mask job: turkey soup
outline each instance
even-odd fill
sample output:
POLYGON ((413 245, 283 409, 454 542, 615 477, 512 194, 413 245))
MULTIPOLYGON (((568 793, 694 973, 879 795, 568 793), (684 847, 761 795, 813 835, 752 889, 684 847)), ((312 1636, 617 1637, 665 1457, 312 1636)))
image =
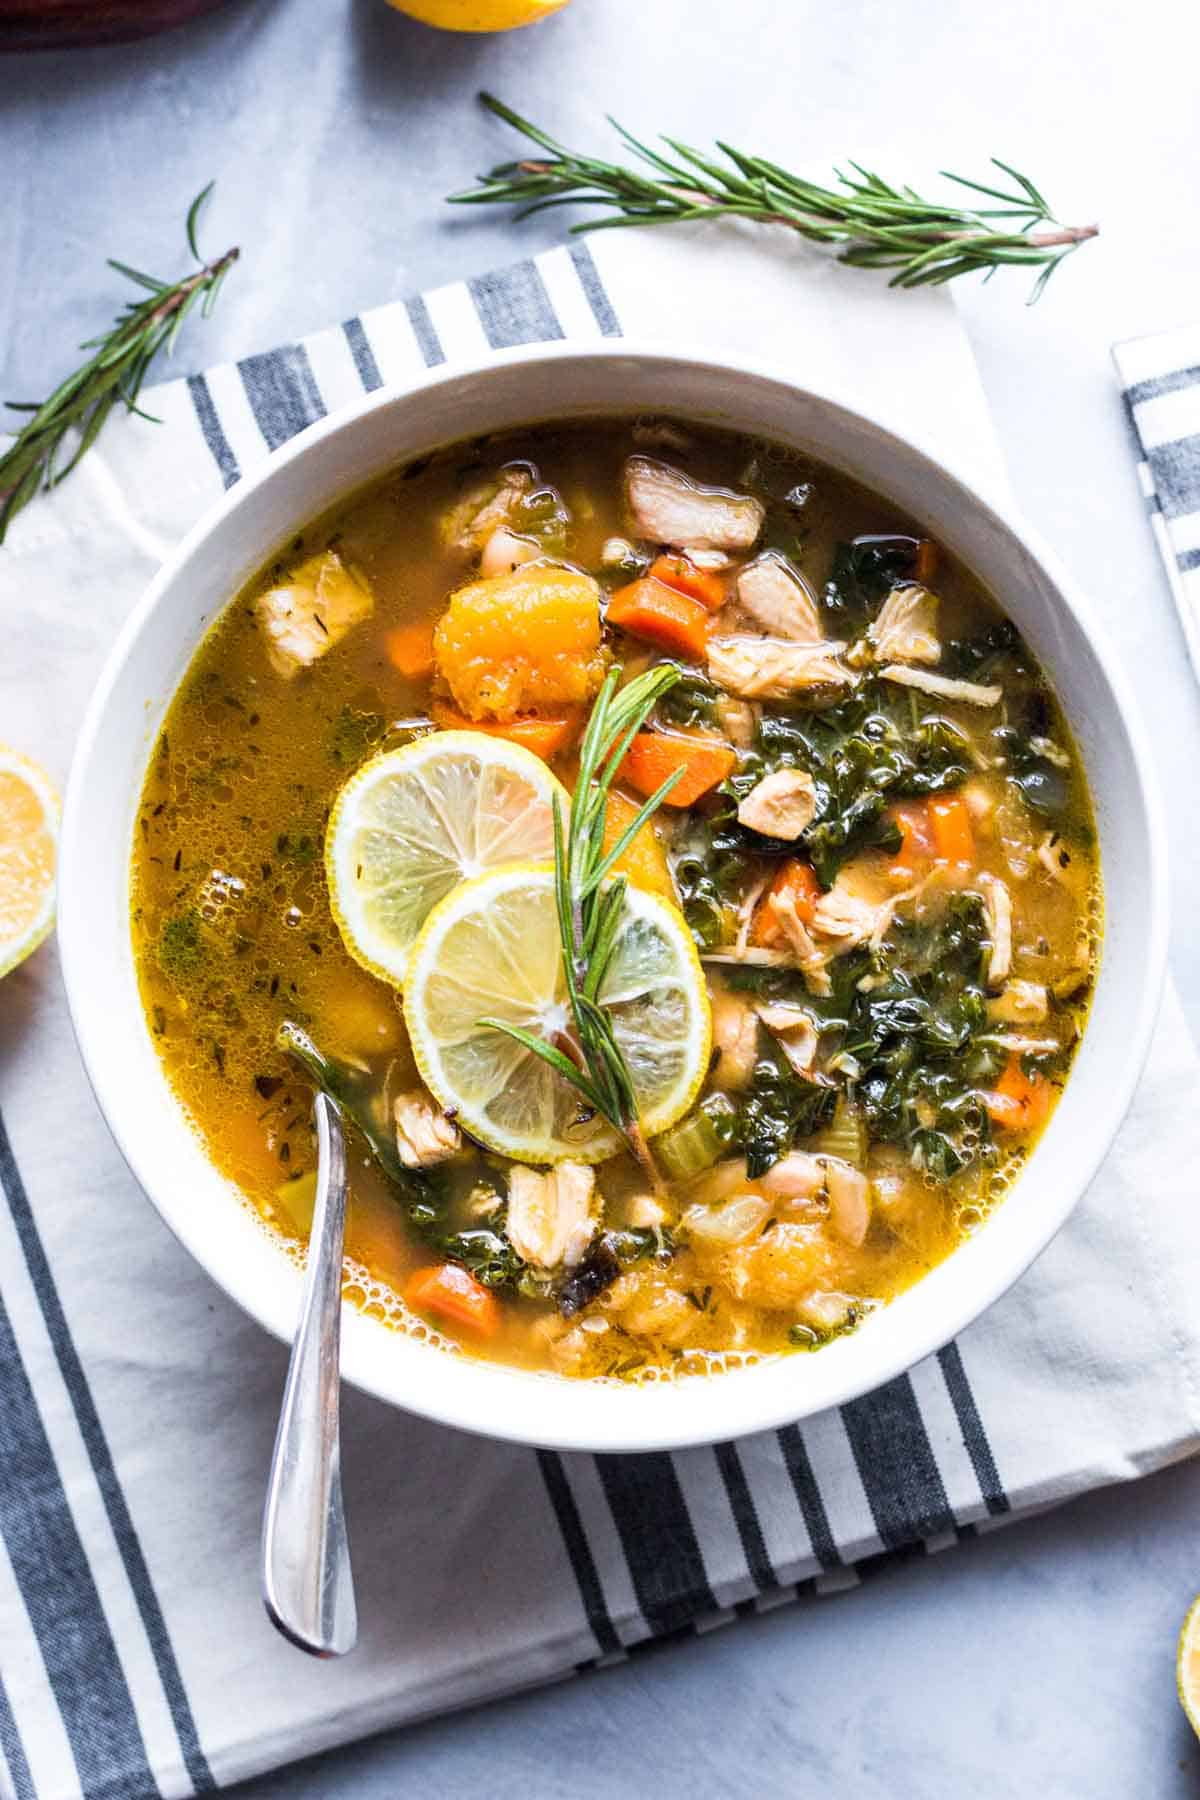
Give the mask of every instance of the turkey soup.
POLYGON ((492 1359, 584 1378, 659 1379, 821 1346, 858 1326, 978 1229, 1027 1159, 1067 1079, 1091 992, 1101 918, 1095 832, 1081 765, 1053 693, 1015 629, 967 570, 882 499, 784 447, 667 420, 603 420, 532 428, 447 449, 399 469, 303 532, 236 596, 205 638, 162 724, 139 805, 132 860, 132 932, 146 1018, 169 1082, 216 1165, 300 1257, 316 1189, 311 1097, 322 1086, 338 1103, 352 1138, 345 1293, 395 1326, 492 1359))

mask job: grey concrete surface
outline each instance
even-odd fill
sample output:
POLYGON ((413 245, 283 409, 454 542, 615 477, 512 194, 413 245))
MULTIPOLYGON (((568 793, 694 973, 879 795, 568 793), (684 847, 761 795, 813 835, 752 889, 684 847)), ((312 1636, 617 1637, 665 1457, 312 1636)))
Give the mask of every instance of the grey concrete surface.
MULTIPOLYGON (((1171 814, 1176 972, 1193 1023, 1200 1017, 1200 958, 1194 898, 1200 884, 1200 702, 1142 512, 1108 353, 1112 341, 1200 317, 1200 229, 1196 215, 1200 30, 1191 0, 1011 0, 1005 8, 965 8, 955 0, 736 0, 579 0, 538 30, 499 38, 446 38, 393 15, 380 0, 231 0, 211 18, 137 47, 0 59, 0 393, 21 399, 45 392, 71 346, 108 316, 105 253, 169 272, 187 199, 213 175, 219 184, 203 233, 213 250, 240 241, 245 260, 213 323, 184 340, 179 362, 192 367, 264 346, 429 283, 465 274, 555 241, 564 221, 555 213, 517 229, 499 216, 449 213, 439 197, 508 150, 510 140, 471 103, 485 84, 576 142, 603 143, 602 112, 701 141, 718 134, 814 169, 856 155, 918 183, 946 165, 972 172, 993 152, 1029 170, 1076 223, 1098 217, 1104 230, 1030 313, 1020 275, 960 296, 1019 500, 1100 604, 1145 705, 1171 814)), ((1173 1698, 1173 1634, 1200 1579, 1200 1466, 1189 1465, 894 1573, 842 1598, 806 1604, 533 1696, 397 1734, 248 1785, 245 1800, 436 1793, 449 1796, 814 1795, 1120 1800, 1135 1794, 1175 1800, 1200 1788, 1200 1757, 1173 1698)))

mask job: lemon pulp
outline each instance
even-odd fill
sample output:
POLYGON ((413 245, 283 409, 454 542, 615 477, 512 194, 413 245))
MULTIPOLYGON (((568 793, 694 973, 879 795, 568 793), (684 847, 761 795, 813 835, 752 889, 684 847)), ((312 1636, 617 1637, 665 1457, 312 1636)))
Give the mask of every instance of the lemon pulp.
MULTIPOLYGON (((533 1052, 483 1021, 495 1018, 552 1042, 571 1027, 563 970, 552 867, 516 865, 462 884, 432 911, 412 951, 405 991, 404 1014, 422 1078, 441 1104, 474 1139, 516 1160, 546 1164, 568 1158, 599 1162, 621 1148, 620 1136, 606 1120, 590 1115, 575 1088, 533 1052)), ((629 887, 611 961, 598 994, 629 1067, 644 1131, 649 1137, 667 1128, 690 1108, 708 1069, 712 1025, 704 977, 687 925, 675 907, 645 891, 629 887)))
POLYGON ((553 797, 559 795, 565 817, 570 803, 565 791, 539 758, 523 747, 476 732, 437 732, 369 761, 354 774, 336 800, 326 835, 326 872, 332 911, 350 953, 371 972, 394 984, 403 984, 410 950, 431 910, 461 883, 506 862, 545 858, 553 852, 553 797))
POLYGON ((0 746, 0 977, 21 963, 49 933, 53 922, 59 807, 58 797, 47 775, 39 766, 16 751, 0 746))

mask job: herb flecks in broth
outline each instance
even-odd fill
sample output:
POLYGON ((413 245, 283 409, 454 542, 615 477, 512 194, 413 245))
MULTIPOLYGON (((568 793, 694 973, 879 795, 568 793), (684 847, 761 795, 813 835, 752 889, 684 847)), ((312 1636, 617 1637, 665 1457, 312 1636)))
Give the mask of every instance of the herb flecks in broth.
MULTIPOLYGON (((1062 1090, 1084 1020, 1100 919, 1090 800, 1055 697, 1018 634, 968 574, 890 505, 788 450, 658 418, 544 426, 440 452, 397 472, 311 527, 235 599, 204 642, 168 714, 146 777, 133 849, 133 930, 148 1025, 171 1082, 215 1160, 283 1237, 303 1242, 312 1217, 311 1089, 334 1092, 362 1133, 351 1168, 348 1291, 392 1318, 413 1311, 473 1353, 573 1375, 637 1378, 703 1370, 831 1341, 916 1280, 984 1220, 1027 1156, 1062 1090), (669 664, 671 677, 629 741, 598 825, 596 867, 665 903, 701 953, 713 1051, 691 1109, 651 1141, 659 1183, 627 1152, 589 1161, 597 1124, 562 1075, 566 1161, 524 1164, 473 1143, 460 1117, 479 1070, 449 1057, 464 1092, 429 1092, 409 1039, 400 993, 351 957, 330 908, 324 847, 332 805, 358 768, 439 731, 482 733, 544 760, 570 795, 590 711, 608 668, 620 683, 669 664), (667 805, 637 816, 670 776, 667 805)), ((669 999, 641 993, 636 1080, 649 1081, 671 1043, 669 999)), ((510 979, 548 982, 561 955, 552 913, 546 937, 519 946, 510 979)), ((532 1033, 586 1069, 567 994, 532 1033)), ((449 775, 438 832, 463 832, 449 775)), ((470 817, 504 822, 479 787, 470 817)), ((471 1027, 495 1002, 466 993, 471 1027)))

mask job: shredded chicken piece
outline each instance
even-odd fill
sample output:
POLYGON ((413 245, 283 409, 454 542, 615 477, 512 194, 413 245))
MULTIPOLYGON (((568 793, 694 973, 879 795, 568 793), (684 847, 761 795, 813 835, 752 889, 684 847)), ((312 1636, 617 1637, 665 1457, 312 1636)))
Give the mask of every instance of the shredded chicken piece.
POLYGON ((815 596, 803 579, 777 551, 767 551, 740 570, 737 579, 737 599, 742 610, 756 624, 772 635, 789 641, 811 644, 821 643, 824 636, 815 596))
POLYGON ((878 944, 887 933, 901 895, 876 902, 855 890, 850 871, 842 871, 830 890, 821 896, 814 909, 812 924, 817 935, 837 940, 835 954, 841 954, 867 941, 878 944))
POLYGON ((458 1128, 437 1106, 432 1097, 421 1088, 398 1094, 394 1100, 393 1109, 397 1154, 404 1165, 411 1168, 425 1168, 446 1160, 460 1149, 462 1141, 458 1128))
POLYGON ((734 955, 740 959, 745 955, 758 903, 769 882, 769 876, 763 876, 746 891, 739 903, 737 911, 738 927, 734 947, 734 955))
POLYGON ((540 546, 532 540, 513 533, 506 524, 492 531, 482 551, 479 568, 481 579, 510 573, 519 566, 535 559, 542 554, 540 546))
POLYGON ((784 1003, 758 1004, 756 1009, 758 1017, 774 1037, 793 1071, 804 1078, 813 1079, 813 1065, 819 1039, 818 1031, 810 1015, 801 1007, 784 1003))
POLYGON ((813 1199, 824 1191, 826 1183, 826 1167, 822 1158, 807 1152, 792 1151, 778 1161, 759 1178, 758 1185, 770 1198, 784 1204, 813 1199))
POLYGON ((1021 979, 1010 979, 998 996, 988 1002, 989 1018, 1003 1023, 1026 1024, 1044 1021, 1048 1014, 1048 994, 1045 985, 1021 979))
POLYGON ((753 707, 747 702, 722 695, 717 702, 717 717, 721 730, 732 745, 738 749, 747 749, 753 744, 757 727, 757 716, 753 707))
POLYGON ((647 1194, 639 1194, 631 1198, 626 1204, 626 1222, 631 1229, 660 1229, 668 1224, 670 1216, 663 1204, 654 1196, 647 1194))
POLYGON ((737 809, 737 820, 744 826, 774 839, 787 840, 797 839, 814 817, 817 809, 817 795, 812 776, 802 770, 783 768, 774 771, 760 780, 740 802, 737 809))
POLYGON ((258 596, 254 603, 254 612, 265 637, 268 659, 275 672, 288 680, 312 665, 342 640, 353 627, 371 615, 374 603, 370 590, 349 570, 335 551, 329 550, 306 560, 294 570, 286 583, 258 596))
POLYGON ((708 670, 715 684, 744 699, 781 698, 815 688, 853 686, 858 679, 840 658, 847 647, 844 642, 800 643, 743 634, 711 637, 708 644, 708 670))
POLYGON ((795 1308, 800 1323, 806 1324, 819 1333, 834 1331, 846 1323, 856 1302, 848 1295, 839 1291, 821 1291, 811 1293, 798 1302, 795 1308))
POLYGON ((699 485, 671 466, 636 454, 627 460, 625 474, 627 502, 639 534, 651 542, 696 550, 749 550, 760 536, 765 510, 757 499, 699 485))
POLYGON ((1004 692, 999 686, 983 685, 942 676, 927 670, 914 668, 899 664, 890 664, 879 670, 881 678, 928 693, 937 698, 967 703, 983 707, 993 707, 1000 703, 1004 692))
POLYGON ((863 1171, 840 1159, 829 1156, 826 1160, 826 1186, 829 1199, 830 1225, 835 1234, 851 1247, 858 1248, 863 1243, 870 1223, 871 1199, 870 1183, 863 1171))
POLYGON ((796 959, 811 992, 819 997, 828 996, 832 990, 825 959, 798 913, 793 895, 786 892, 769 895, 766 903, 795 953, 796 959))
POLYGON ((590 1166, 565 1160, 546 1173, 516 1164, 510 1172, 506 1229, 513 1247, 524 1261, 542 1269, 573 1268, 581 1259, 596 1227, 592 1209, 595 1174, 590 1166))
POLYGON ((892 660, 902 663, 936 663, 941 655, 941 645, 936 633, 938 597, 920 584, 909 584, 892 590, 876 618, 869 627, 867 636, 878 660, 892 660))
POLYGON ((1011 971, 1012 955, 1012 900, 1004 881, 984 871, 978 878, 983 895, 990 946, 987 974, 987 983, 990 988, 997 989, 1003 986, 1011 971))
POLYGON ((693 545, 687 545, 682 548, 682 555, 696 567, 708 572, 719 572, 729 567, 733 559, 725 550, 704 548, 693 545))
POLYGON ((466 560, 478 554, 498 527, 509 525, 516 502, 533 489, 535 474, 528 466, 513 464, 500 470, 499 475, 479 485, 452 506, 440 519, 440 535, 444 549, 466 560))
POLYGON ((1026 1034, 1004 1033, 995 1035, 990 1041, 1011 1054, 1020 1055, 1046 1056, 1060 1051, 1062 1046, 1057 1038, 1036 1038, 1026 1034))
POLYGON ((996 809, 996 799, 990 789, 981 781, 971 780, 960 789, 961 795, 974 823, 978 825, 990 821, 996 809))
POLYGON ((753 1006, 737 994, 725 992, 715 995, 712 1005, 713 1042, 718 1052, 718 1058, 713 1071, 713 1079, 720 1088, 736 1091, 749 1086, 758 1057, 758 1017, 753 1006))
POLYGON ((1048 832, 1038 844, 1036 852, 1037 860, 1055 881, 1064 882, 1064 870, 1069 866, 1071 860, 1070 853, 1064 848, 1057 832, 1048 832))

